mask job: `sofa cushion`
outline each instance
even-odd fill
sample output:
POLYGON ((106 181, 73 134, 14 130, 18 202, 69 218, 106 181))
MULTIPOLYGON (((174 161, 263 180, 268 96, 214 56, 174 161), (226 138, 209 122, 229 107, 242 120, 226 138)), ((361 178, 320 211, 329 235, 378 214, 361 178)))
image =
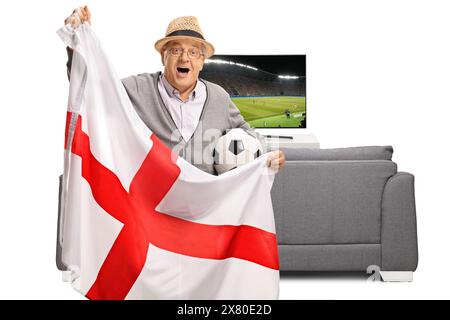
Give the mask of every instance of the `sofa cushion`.
POLYGON ((363 147, 358 147, 338 148, 326 149, 304 148, 281 148, 285 153, 287 160, 338 160, 392 160, 393 149, 392 146, 365 146, 363 147))
POLYGON ((382 160, 360 161, 287 161, 285 168, 278 173, 272 191, 277 234, 279 244, 380 244, 381 207, 382 193, 387 180, 397 172, 396 164, 391 161, 382 160))

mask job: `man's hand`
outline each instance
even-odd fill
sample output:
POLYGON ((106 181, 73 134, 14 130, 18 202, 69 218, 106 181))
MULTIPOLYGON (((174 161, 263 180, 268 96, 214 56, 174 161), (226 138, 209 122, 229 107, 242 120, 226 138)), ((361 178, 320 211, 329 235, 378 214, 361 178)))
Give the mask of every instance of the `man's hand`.
POLYGON ((278 170, 283 168, 285 164, 285 155, 283 151, 279 150, 278 150, 270 153, 267 163, 268 167, 274 170, 278 170))
POLYGON ((64 24, 71 24, 71 25, 74 29, 78 27, 81 24, 85 22, 91 24, 91 15, 87 5, 85 6, 76 8, 71 15, 64 20, 64 24))

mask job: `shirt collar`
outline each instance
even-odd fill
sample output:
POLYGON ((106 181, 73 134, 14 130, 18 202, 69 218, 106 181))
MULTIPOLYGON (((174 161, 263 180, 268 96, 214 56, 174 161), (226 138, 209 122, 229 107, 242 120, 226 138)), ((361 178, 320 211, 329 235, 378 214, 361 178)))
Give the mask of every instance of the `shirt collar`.
MULTIPOLYGON (((171 98, 175 97, 181 100, 179 91, 170 84, 163 73, 159 76, 165 89, 167 93, 171 98)), ((192 101, 196 98, 200 97, 201 95, 201 91, 199 87, 199 82, 201 81, 196 80, 196 85, 191 93, 189 94, 188 101, 192 101)))

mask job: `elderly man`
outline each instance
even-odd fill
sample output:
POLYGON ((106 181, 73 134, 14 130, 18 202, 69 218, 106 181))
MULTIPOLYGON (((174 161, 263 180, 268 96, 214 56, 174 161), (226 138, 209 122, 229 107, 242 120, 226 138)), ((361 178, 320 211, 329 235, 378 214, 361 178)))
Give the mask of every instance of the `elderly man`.
MULTIPOLYGON (((122 82, 129 97, 138 114, 145 123, 164 143, 188 161, 202 170, 215 175, 213 161, 213 140, 230 129, 241 128, 254 137, 260 138, 245 121, 225 90, 214 83, 199 79, 199 74, 203 67, 204 61, 214 54, 214 47, 205 40, 197 19, 191 15, 174 19, 169 25, 164 38, 156 41, 155 48, 161 55, 164 72, 160 72, 151 74, 147 73, 122 79, 122 82)), ((75 9, 72 15, 65 20, 65 24, 70 24, 75 28, 82 23, 86 22, 90 24, 91 14, 86 6, 75 9)), ((285 157, 283 151, 273 151, 270 156, 268 162, 269 167, 276 170, 283 167, 285 162, 285 157)), ((69 76, 72 56, 72 51, 68 49, 69 60, 67 64, 69 76)))

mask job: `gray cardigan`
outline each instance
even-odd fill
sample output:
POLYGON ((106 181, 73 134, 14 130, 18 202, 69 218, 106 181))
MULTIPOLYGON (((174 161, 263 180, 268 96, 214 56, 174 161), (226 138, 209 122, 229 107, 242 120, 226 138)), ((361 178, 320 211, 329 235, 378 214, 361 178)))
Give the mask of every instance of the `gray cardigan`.
MULTIPOLYGON (((180 156, 198 168, 211 174, 216 174, 213 163, 213 151, 216 139, 224 134, 229 130, 235 128, 241 128, 254 137, 259 139, 265 152, 266 146, 263 138, 246 123, 239 110, 231 100, 229 94, 220 86, 205 80, 199 79, 205 83, 207 96, 198 125, 189 141, 184 140, 162 99, 157 88, 157 82, 161 71, 157 73, 146 73, 128 77, 121 80, 133 105, 140 117, 152 132, 169 147, 180 156)), ((73 51, 67 47, 68 60, 66 65, 69 79, 73 51)))
POLYGON ((189 141, 185 141, 176 126, 168 110, 163 101, 157 88, 157 83, 160 72, 151 74, 147 73, 122 79, 122 81, 130 99, 137 112, 146 125, 168 146, 185 159, 200 169, 211 174, 215 174, 213 163, 213 151, 215 140, 222 135, 228 130, 234 128, 241 128, 253 136, 262 140, 260 136, 250 128, 243 118, 238 109, 231 100, 229 94, 221 87, 211 82, 200 79, 206 86, 207 97, 200 118, 200 122, 189 141))

